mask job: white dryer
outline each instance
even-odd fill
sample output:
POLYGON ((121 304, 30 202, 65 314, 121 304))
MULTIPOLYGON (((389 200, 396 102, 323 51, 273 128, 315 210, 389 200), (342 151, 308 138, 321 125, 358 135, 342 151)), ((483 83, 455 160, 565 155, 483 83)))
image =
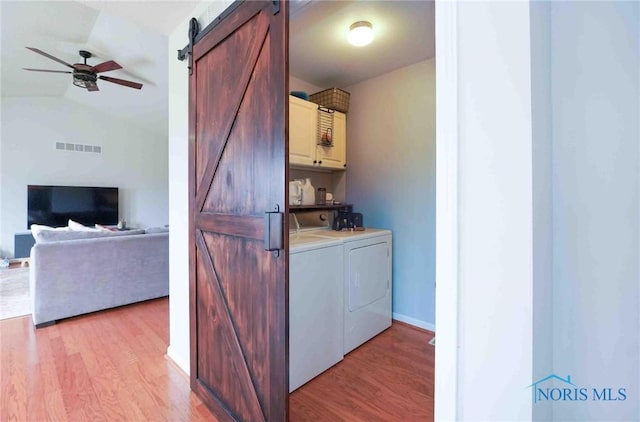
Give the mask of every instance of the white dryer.
POLYGON ((344 260, 344 354, 349 352, 391 326, 392 318, 392 234, 390 230, 370 229, 363 231, 356 231, 350 232, 327 230, 314 232, 314 234, 343 240, 344 260))

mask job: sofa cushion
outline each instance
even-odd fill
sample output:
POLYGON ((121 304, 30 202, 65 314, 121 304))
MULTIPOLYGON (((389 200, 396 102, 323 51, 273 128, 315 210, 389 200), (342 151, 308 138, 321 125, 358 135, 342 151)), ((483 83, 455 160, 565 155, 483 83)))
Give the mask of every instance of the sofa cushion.
POLYGON ((169 228, 165 226, 166 227, 150 227, 145 229, 145 233, 149 234, 154 233, 165 233, 169 232, 169 228))
POLYGON ((133 230, 113 232, 99 230, 89 231, 57 231, 47 230, 39 232, 39 234, 34 236, 36 243, 44 243, 61 241, 82 239, 95 238, 120 236, 137 235, 145 233, 143 229, 136 229, 138 230, 133 230))

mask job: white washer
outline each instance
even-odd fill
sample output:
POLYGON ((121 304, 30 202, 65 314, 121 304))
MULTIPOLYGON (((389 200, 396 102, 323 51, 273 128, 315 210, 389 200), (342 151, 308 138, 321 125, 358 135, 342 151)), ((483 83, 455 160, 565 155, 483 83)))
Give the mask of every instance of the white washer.
POLYGON ((344 256, 342 240, 311 235, 307 232, 298 234, 290 234, 289 293, 289 390, 294 390, 343 359, 343 256, 344 256))
POLYGON ((344 262, 344 354, 348 353, 360 345, 391 326, 392 316, 392 232, 388 230, 372 229, 367 229, 363 231, 344 231, 320 230, 307 233, 333 239, 339 239, 343 240, 344 262))

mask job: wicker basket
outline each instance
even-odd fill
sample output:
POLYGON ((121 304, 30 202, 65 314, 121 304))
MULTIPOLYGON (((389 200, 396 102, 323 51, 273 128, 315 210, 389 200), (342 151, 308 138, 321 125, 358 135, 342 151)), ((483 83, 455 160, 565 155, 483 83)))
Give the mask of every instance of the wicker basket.
POLYGON ((309 99, 310 101, 320 105, 340 112, 347 113, 349 106, 350 93, 338 88, 331 88, 310 95, 309 99))

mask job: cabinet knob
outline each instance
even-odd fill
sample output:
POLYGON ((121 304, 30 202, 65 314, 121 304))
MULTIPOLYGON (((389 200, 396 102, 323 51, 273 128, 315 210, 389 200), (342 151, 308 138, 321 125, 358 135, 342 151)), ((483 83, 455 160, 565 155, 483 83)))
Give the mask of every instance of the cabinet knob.
POLYGON ((318 164, 322 164, 322 163, 321 159, 318 163, 318 164))
POLYGON ((313 164, 316 164, 317 162, 317 160, 315 160, 314 159, 313 164))
POLYGON ((346 168, 347 167, 346 163, 342 166, 346 168))

